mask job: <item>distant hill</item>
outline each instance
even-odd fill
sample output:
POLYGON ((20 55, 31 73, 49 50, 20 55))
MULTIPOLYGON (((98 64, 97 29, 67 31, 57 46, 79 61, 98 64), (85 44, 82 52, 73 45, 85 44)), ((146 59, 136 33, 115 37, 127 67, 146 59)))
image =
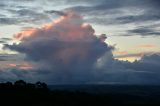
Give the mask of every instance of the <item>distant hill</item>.
POLYGON ((8 82, 4 83, 0 83, 0 105, 5 106, 57 106, 111 106, 120 105, 125 106, 135 105, 133 106, 139 105, 152 106, 156 105, 160 106, 160 86, 150 86, 130 85, 57 85, 47 86, 47 84, 40 82, 38 82, 34 84, 25 82, 26 81, 20 80, 14 83, 8 82))

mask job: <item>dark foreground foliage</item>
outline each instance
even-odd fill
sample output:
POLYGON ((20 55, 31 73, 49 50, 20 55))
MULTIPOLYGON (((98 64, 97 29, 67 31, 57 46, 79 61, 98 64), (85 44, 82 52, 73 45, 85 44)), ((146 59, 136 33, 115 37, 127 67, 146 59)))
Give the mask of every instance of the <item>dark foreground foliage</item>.
POLYGON ((3 106, 115 106, 120 105, 125 106, 123 105, 130 106, 136 106, 137 104, 142 106, 143 105, 147 105, 154 106, 159 104, 160 106, 160 96, 159 94, 147 95, 138 95, 118 93, 108 93, 102 94, 104 93, 97 94, 91 93, 87 93, 75 91, 64 91, 52 90, 54 91, 49 90, 46 84, 45 83, 37 82, 36 84, 26 83, 26 82, 22 80, 18 80, 20 81, 16 81, 13 85, 11 82, 3 83, 0 84, 0 105, 3 106))

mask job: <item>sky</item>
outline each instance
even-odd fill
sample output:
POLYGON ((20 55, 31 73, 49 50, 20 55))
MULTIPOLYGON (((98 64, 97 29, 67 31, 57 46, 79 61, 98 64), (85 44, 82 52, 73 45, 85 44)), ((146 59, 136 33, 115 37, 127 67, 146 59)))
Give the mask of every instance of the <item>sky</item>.
POLYGON ((4 0, 0 2, 0 77, 0 81, 14 81, 18 79, 22 79, 33 82, 36 81, 43 81, 49 84, 160 84, 159 72, 160 68, 160 14, 159 10, 160 0, 87 0, 40 0, 4 0))

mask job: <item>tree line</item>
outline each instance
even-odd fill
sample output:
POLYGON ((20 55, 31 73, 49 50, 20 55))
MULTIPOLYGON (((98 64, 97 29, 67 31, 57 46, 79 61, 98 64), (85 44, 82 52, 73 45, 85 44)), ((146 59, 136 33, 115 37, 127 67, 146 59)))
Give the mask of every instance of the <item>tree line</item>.
POLYGON ((28 83, 23 80, 18 80, 13 83, 12 82, 0 83, 0 90, 11 90, 15 89, 16 91, 16 89, 20 90, 24 90, 28 89, 32 90, 36 89, 37 91, 37 89, 42 90, 48 90, 48 87, 46 83, 42 82, 39 81, 34 84, 35 83, 28 83))

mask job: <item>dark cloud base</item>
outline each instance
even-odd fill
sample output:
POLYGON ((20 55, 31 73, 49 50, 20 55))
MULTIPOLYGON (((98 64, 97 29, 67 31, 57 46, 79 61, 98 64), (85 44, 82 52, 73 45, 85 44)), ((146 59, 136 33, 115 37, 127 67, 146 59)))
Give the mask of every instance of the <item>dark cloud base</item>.
POLYGON ((11 69, 1 70, 0 73, 0 81, 15 81, 19 79, 28 80, 26 81, 35 82, 38 80, 40 81, 44 81, 49 84, 112 84, 110 83, 119 84, 128 84, 153 85, 159 85, 160 79, 159 77, 160 73, 159 71, 160 67, 159 62, 160 64, 160 55, 156 54, 154 54, 149 56, 145 56, 140 60, 132 63, 125 61, 120 61, 112 59, 111 58, 110 56, 105 58, 105 63, 103 60, 103 65, 100 67, 87 67, 82 67, 77 69, 77 67, 72 66, 68 68, 63 66, 62 65, 60 70, 60 68, 45 69, 27 70, 29 71, 17 69, 11 69))

